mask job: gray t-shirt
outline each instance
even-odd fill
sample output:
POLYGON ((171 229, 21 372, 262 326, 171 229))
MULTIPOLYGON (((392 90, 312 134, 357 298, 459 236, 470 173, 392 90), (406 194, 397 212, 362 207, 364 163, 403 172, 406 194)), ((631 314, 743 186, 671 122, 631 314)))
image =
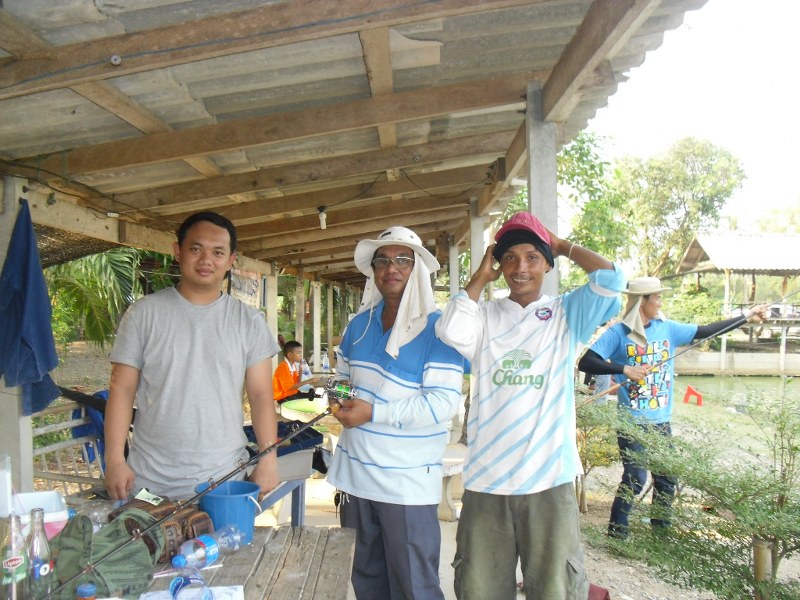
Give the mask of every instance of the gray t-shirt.
POLYGON ((278 353, 279 347, 261 312, 227 295, 207 305, 194 305, 181 296, 176 288, 169 288, 143 298, 129 308, 121 321, 110 357, 111 361, 140 369, 140 379, 135 399, 136 411, 133 436, 128 461, 135 474, 133 493, 146 486, 153 493, 174 498, 186 498, 195 494, 194 487, 212 477, 218 478, 236 468, 239 460, 247 457, 243 420, 242 397, 246 369, 278 353))

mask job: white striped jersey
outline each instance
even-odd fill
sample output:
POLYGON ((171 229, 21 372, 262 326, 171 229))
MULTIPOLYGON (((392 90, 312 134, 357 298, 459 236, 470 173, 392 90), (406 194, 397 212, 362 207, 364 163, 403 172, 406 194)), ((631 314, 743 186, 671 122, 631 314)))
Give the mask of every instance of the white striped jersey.
POLYGON ((615 264, 614 270, 601 270, 590 273, 590 283, 556 298, 544 297, 525 307, 507 298, 489 302, 474 303, 463 290, 451 299, 437 325, 437 335, 471 361, 474 390, 468 418, 468 450, 464 473, 464 487, 472 491, 502 495, 521 495, 544 491, 573 480, 581 471, 575 436, 574 368, 576 348, 581 342, 586 343, 598 326, 617 313, 621 304, 618 291, 624 288, 625 277, 615 264))

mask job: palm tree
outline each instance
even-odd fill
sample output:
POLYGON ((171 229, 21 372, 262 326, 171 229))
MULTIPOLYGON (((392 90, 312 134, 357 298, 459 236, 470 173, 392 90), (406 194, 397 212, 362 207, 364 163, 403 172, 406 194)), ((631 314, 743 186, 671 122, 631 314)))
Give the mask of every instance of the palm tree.
POLYGON ((172 258, 166 255, 124 247, 111 250, 45 269, 45 276, 54 309, 54 333, 62 344, 72 340, 82 328, 83 339, 102 345, 112 341, 119 318, 134 300, 142 295, 142 279, 140 267, 144 260, 155 263, 155 277, 146 278, 153 288, 160 289, 169 283, 168 271, 172 258))

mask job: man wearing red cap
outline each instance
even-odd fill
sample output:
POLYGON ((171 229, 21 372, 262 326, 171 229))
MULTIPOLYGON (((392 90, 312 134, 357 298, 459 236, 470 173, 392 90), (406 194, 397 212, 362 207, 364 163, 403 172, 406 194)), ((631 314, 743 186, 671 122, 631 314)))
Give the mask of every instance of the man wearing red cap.
POLYGON ((573 481, 581 469, 576 443, 573 368, 578 343, 587 342, 598 326, 617 313, 621 304, 619 294, 625 283, 621 270, 606 258, 554 235, 536 217, 525 211, 513 215, 499 230, 466 288, 451 299, 436 327, 437 335, 470 361, 477 384, 468 422, 468 450, 463 476, 465 490, 458 528, 455 561, 455 589, 458 599, 485 600, 516 597, 516 560, 521 562, 526 597, 587 600, 588 590, 573 481), (553 267, 556 256, 565 256, 589 273, 589 284, 554 298, 541 294, 544 277, 553 267), (484 287, 502 274, 509 286, 509 297, 490 302, 479 302, 484 287))

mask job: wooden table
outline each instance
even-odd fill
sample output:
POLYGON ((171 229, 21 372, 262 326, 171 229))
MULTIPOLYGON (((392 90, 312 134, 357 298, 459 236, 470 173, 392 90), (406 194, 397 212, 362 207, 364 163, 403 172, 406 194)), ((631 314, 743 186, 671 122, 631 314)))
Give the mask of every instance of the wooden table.
MULTIPOLYGON (((276 528, 257 528, 252 543, 225 557, 220 568, 203 571, 204 576, 210 586, 244 585, 244 600, 291 600, 295 599, 334 600, 346 600, 348 591, 355 545, 355 530, 323 527, 297 527, 283 526, 276 528)), ((154 579, 149 591, 168 590, 170 577, 154 579)))

